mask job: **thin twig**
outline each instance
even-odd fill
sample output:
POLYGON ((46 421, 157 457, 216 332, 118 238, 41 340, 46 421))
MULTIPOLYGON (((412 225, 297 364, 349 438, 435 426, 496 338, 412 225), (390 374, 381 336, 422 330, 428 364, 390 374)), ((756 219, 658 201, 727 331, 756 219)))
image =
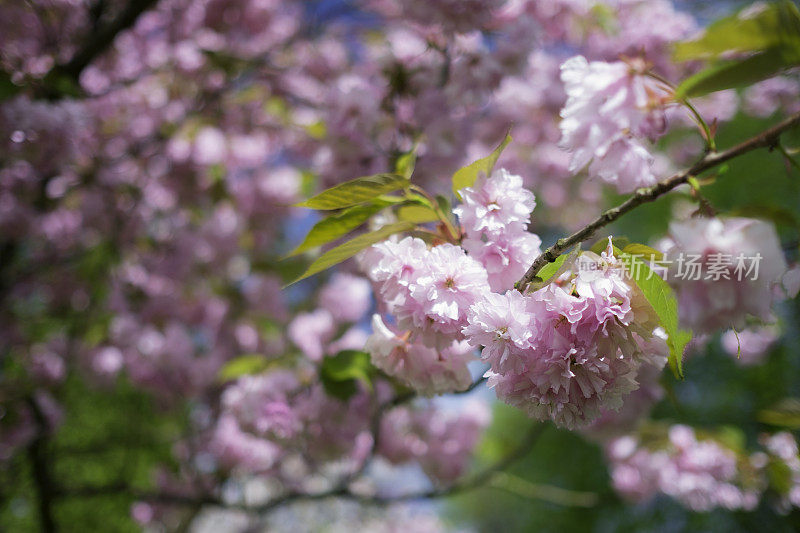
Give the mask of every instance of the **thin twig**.
POLYGON ((623 215, 642 204, 653 201, 667 192, 685 183, 691 178, 734 158, 759 148, 774 148, 779 146, 779 138, 782 133, 800 123, 800 113, 796 113, 778 124, 747 140, 729 149, 719 152, 710 152, 692 166, 661 181, 650 187, 639 189, 623 203, 606 211, 593 221, 568 237, 562 238, 535 259, 525 274, 515 285, 522 292, 536 277, 539 271, 546 265, 553 262, 563 253, 575 245, 590 239, 597 230, 613 222, 623 215))

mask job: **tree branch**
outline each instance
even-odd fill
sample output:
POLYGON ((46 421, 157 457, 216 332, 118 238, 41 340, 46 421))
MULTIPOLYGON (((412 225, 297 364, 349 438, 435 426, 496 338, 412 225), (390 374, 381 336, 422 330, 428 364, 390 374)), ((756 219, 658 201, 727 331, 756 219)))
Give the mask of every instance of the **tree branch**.
POLYGON ((290 493, 272 500, 260 506, 244 508, 261 513, 266 513, 282 505, 296 501, 317 500, 336 497, 353 500, 363 504, 378 505, 386 505, 395 503, 445 497, 467 492, 484 486, 499 472, 503 471, 526 455, 538 440, 544 430, 548 426, 538 423, 532 426, 521 442, 511 452, 489 466, 475 474, 445 487, 434 488, 429 490, 412 492, 393 496, 367 495, 352 492, 346 487, 338 487, 331 490, 316 494, 290 493))
POLYGON ((126 494, 143 501, 193 507, 208 505, 218 507, 235 509, 262 514, 266 514, 284 505, 299 502, 317 501, 332 498, 349 499, 365 505, 386 505, 403 502, 446 497, 474 490, 488 484, 498 473, 503 471, 529 453, 546 427, 545 424, 538 423, 533 425, 521 442, 508 454, 477 473, 445 487, 390 496, 373 495, 354 493, 348 486, 340 484, 326 491, 316 493, 288 492, 260 505, 252 505, 228 503, 214 496, 198 496, 141 490, 122 484, 99 487, 78 487, 61 489, 54 494, 61 498, 80 498, 106 496, 116 494, 126 494))
POLYGON ((37 428, 36 434, 28 447, 28 454, 31 464, 34 483, 37 492, 40 528, 43 533, 51 533, 56 531, 56 526, 52 510, 52 505, 55 493, 50 473, 46 450, 48 426, 46 419, 34 397, 29 397, 27 403, 32 412, 37 428))
MULTIPOLYGON (((131 0, 117 17, 104 27, 92 33, 85 44, 79 49, 67 63, 58 65, 54 69, 54 73, 68 76, 77 82, 83 71, 95 58, 103 53, 111 44, 118 34, 132 26, 141 14, 156 4, 157 0, 131 0)), ((102 7, 102 2, 97 3, 102 7)))
POLYGON ((567 237, 559 239, 538 257, 534 261, 525 274, 516 284, 518 290, 523 291, 533 281, 544 266, 555 261, 560 255, 575 245, 591 238, 597 230, 613 222, 623 215, 642 204, 653 201, 667 192, 687 182, 690 178, 746 153, 764 147, 773 149, 779 145, 779 138, 782 133, 800 123, 800 113, 796 113, 778 124, 735 146, 721 152, 710 152, 692 166, 661 181, 650 187, 639 189, 623 203, 606 211, 586 226, 567 237))

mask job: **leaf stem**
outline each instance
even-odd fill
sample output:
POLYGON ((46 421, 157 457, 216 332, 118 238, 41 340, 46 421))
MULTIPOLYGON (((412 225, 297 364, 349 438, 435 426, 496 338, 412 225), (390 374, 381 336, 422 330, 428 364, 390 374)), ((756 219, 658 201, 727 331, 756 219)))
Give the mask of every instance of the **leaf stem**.
POLYGON ((432 208, 446 228, 450 234, 451 239, 446 239, 453 242, 458 243, 460 239, 460 233, 453 224, 449 217, 447 215, 441 208, 435 198, 434 198, 426 191, 422 188, 412 183, 408 188, 423 196, 430 202, 432 208))
POLYGON ((712 152, 716 151, 716 145, 713 133, 710 128, 701 115, 688 98, 682 98, 678 101, 685 106, 689 111, 697 125, 701 128, 707 145, 707 149, 712 152))
POLYGON ((776 148, 781 152, 784 157, 790 164, 792 166, 800 172, 800 164, 792 155, 781 143, 777 143, 776 148))

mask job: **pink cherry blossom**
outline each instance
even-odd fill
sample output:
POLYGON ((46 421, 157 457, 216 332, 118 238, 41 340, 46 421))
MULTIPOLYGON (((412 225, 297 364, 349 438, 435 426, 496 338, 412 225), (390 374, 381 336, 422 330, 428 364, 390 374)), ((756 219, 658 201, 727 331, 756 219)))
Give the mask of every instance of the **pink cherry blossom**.
POLYGON ((358 322, 368 312, 371 305, 371 288, 369 282, 363 278, 344 273, 335 273, 327 284, 321 290, 318 297, 319 305, 330 313, 338 322, 358 322))
POLYGON ((672 222, 669 236, 660 245, 671 262, 668 279, 677 288, 680 318, 689 327, 701 333, 730 328, 744 329, 748 314, 767 322, 771 320, 771 308, 775 299, 774 289, 779 286, 787 267, 775 230, 771 224, 759 220, 742 218, 694 218, 684 221, 672 222), (689 266, 692 261, 700 266, 701 272, 689 266))
POLYGON ((616 490, 629 499, 636 501, 648 500, 660 492, 669 495, 694 511, 705 512, 717 507, 732 509, 752 510, 758 503, 759 491, 746 486, 741 478, 736 454, 731 450, 712 440, 699 440, 690 426, 676 425, 669 428, 667 445, 652 450, 644 447, 634 437, 626 436, 612 441, 607 448, 611 469, 612 482, 616 490))
POLYGON ((466 472, 473 451, 480 437, 490 420, 490 414, 486 405, 478 400, 472 400, 465 403, 461 412, 452 413, 443 411, 432 406, 420 409, 408 408, 398 408, 390 411, 382 421, 379 444, 379 453, 392 463, 399 464, 413 460, 419 462, 426 474, 437 482, 446 483, 454 481, 466 472))
POLYGON ((621 193, 630 192, 639 187, 653 184, 657 180, 651 169, 655 160, 642 143, 643 137, 654 138, 664 132, 665 124, 660 99, 666 94, 657 82, 643 75, 640 67, 621 62, 588 62, 583 56, 576 56, 566 61, 561 68, 561 75, 567 95, 567 101, 561 112, 561 146, 573 153, 569 171, 576 172, 589 165, 589 174, 616 186, 621 193))
POLYGON ((463 390, 472 385, 472 378, 467 365, 474 357, 474 349, 464 341, 452 341, 450 345, 441 350, 431 348, 421 343, 419 339, 412 341, 408 338, 413 334, 409 332, 398 335, 385 325, 380 315, 375 314, 372 320, 373 333, 366 341, 365 350, 370 353, 374 365, 390 375, 399 379, 425 396, 463 390))
POLYGON ((534 194, 523 187, 522 177, 510 173, 504 169, 499 169, 491 177, 479 179, 475 186, 461 190, 462 203, 452 210, 458 217, 467 235, 474 238, 483 232, 492 233, 504 232, 527 228, 531 214, 536 204, 534 194))

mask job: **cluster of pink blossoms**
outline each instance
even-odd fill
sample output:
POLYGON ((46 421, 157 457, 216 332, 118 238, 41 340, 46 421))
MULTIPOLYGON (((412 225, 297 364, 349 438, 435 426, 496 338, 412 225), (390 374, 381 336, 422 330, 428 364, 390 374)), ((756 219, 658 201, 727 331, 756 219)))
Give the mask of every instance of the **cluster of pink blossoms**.
POLYGON ((481 264, 467 255, 463 248, 447 243, 429 249, 424 241, 418 238, 407 237, 398 242, 388 241, 374 246, 364 255, 364 262, 368 269, 368 277, 377 284, 376 292, 388 312, 395 316, 399 327, 405 330, 415 330, 426 345, 440 349, 447 347, 455 341, 464 340, 460 330, 465 324, 468 306, 489 289, 487 273, 481 264))
POLYGON ((718 507, 734 510, 753 510, 764 495, 779 497, 774 503, 779 512, 787 512, 794 507, 800 507, 800 458, 797 441, 789 432, 781 432, 771 435, 762 435, 759 441, 764 450, 745 455, 712 438, 700 438, 691 427, 673 424, 668 430, 666 440, 650 436, 649 440, 630 435, 617 438, 609 442, 606 449, 610 464, 612 483, 615 489, 626 498, 633 501, 646 501, 661 493, 671 496, 692 510, 702 512, 718 507), (774 479, 774 472, 785 472, 781 479, 774 479))
POLYGON ((681 321, 699 333, 709 333, 732 327, 743 330, 749 315, 766 322, 773 322, 772 303, 797 293, 797 288, 790 278, 784 279, 788 267, 776 232, 771 224, 756 219, 740 218, 700 218, 670 223, 669 236, 657 244, 669 261, 667 279, 677 290, 681 321))
POLYGON ((471 381, 467 363, 472 357, 470 348, 461 343, 464 339, 461 330, 466 323, 466 315, 470 305, 489 290, 487 274, 481 264, 467 255, 462 248, 451 244, 444 244, 429 249, 424 241, 418 238, 407 237, 399 241, 387 241, 374 246, 363 255, 362 261, 368 276, 375 284, 375 293, 379 301, 379 307, 394 316, 400 331, 396 333, 387 327, 379 315, 373 316, 373 333, 366 345, 376 366, 401 379, 424 394, 439 393, 466 389, 471 381))
POLYGON ((541 242, 538 236, 527 230, 531 214, 536 204, 534 194, 524 188, 522 178, 501 169, 490 179, 485 180, 477 187, 469 187, 461 191, 463 203, 453 210, 459 219, 465 234, 461 244, 470 256, 478 260, 486 269, 491 291, 500 292, 513 288, 514 284, 525 272, 528 266, 539 253, 541 242))
POLYGON ((464 340, 470 306, 492 291, 509 289, 539 252, 540 238, 526 230, 535 204, 534 195, 522 187, 522 178, 501 170, 460 192, 464 202, 454 210, 466 234, 460 246, 447 243, 430 248, 422 239, 407 237, 399 241, 390 240, 374 246, 363 255, 361 264, 374 284, 381 310, 394 316, 399 332, 392 332, 377 314, 373 321, 373 334, 366 345, 376 366, 402 379, 421 392, 431 394, 465 389, 472 382, 466 365, 473 356, 473 350, 464 340))
POLYGON ((666 118, 663 108, 668 94, 661 83, 644 75, 645 65, 640 62, 588 62, 583 56, 575 56, 561 66, 561 76, 567 95, 567 101, 561 112, 561 146, 572 152, 570 171, 576 173, 588 165, 589 174, 615 186, 620 192, 625 193, 655 183, 657 179, 653 172, 654 158, 642 142, 644 138, 653 140, 666 131, 666 118))
POLYGON ((398 378, 421 394, 428 396, 467 389, 473 380, 466 364, 474 359, 473 348, 465 341, 457 341, 442 350, 437 350, 428 346, 421 342, 410 342, 410 332, 399 334, 385 324, 380 315, 374 314, 372 321, 373 334, 368 338, 364 348, 371 354, 373 364, 388 374, 398 378))
POLYGON ((653 450, 641 446, 636 438, 629 436, 621 437, 611 442, 607 449, 610 463, 612 484, 623 496, 634 501, 642 501, 652 498, 658 491, 676 499, 689 508, 696 511, 707 511, 716 507, 751 510, 757 506, 760 492, 755 488, 745 488, 735 453, 712 440, 699 440, 690 426, 676 425, 669 428, 667 446, 653 450))
POLYGON ((760 443, 766 451, 765 455, 755 454, 756 466, 769 467, 771 462, 777 471, 782 471, 787 473, 786 477, 780 487, 776 487, 779 497, 777 504, 778 510, 782 512, 788 512, 793 508, 800 508, 800 452, 797 441, 791 433, 783 431, 772 435, 762 435, 760 443))
POLYGON ((468 347, 482 348, 481 358, 490 364, 489 383, 503 401, 521 408, 537 419, 553 419, 559 425, 569 427, 586 425, 607 409, 620 409, 623 397, 638 387, 636 377, 643 364, 663 368, 665 356, 647 342, 656 326, 655 314, 638 289, 624 278, 624 268, 610 248, 601 254, 583 253, 553 284, 527 295, 511 288, 538 252, 539 238, 526 230, 535 203, 533 195, 522 188, 522 179, 500 170, 461 192, 463 203, 454 209, 465 232, 461 247, 450 243, 429 247, 422 239, 409 237, 375 245, 362 256, 362 265, 375 286, 381 309, 395 318, 399 331, 391 331, 377 314, 367 348, 377 366, 426 394, 465 389, 470 383, 466 364, 472 356, 468 347), (520 243, 518 250, 508 243, 520 243))
POLYGON ((585 425, 598 417, 605 410, 621 408, 623 396, 638 388, 637 375, 642 365, 657 365, 660 369, 665 362, 663 355, 652 353, 642 341, 650 337, 656 326, 654 312, 638 289, 624 279, 624 268, 609 249, 600 256, 587 252, 578 257, 572 271, 567 271, 547 286, 531 294, 509 291, 504 294, 489 294, 470 309, 469 326, 463 330, 474 346, 483 346, 482 358, 490 363, 489 382, 501 399, 526 411, 536 419, 552 419, 558 425, 570 428, 585 425))
POLYGON ((642 365, 637 376, 639 387, 630 394, 618 410, 606 409, 590 424, 581 429, 581 433, 591 440, 603 443, 624 434, 634 431, 645 422, 653 406, 663 398, 665 392, 659 383, 663 368, 666 363, 669 351, 666 341, 668 337, 662 328, 656 328, 651 338, 642 342, 641 347, 642 352, 647 354, 652 364, 642 365))
POLYGON ((452 482, 461 476, 468 466, 472 451, 491 420, 491 414, 484 403, 477 401, 468 401, 461 412, 453 413, 430 407, 424 408, 412 408, 400 407, 389 412, 382 420, 378 450, 381 455, 393 464, 401 464, 413 461, 418 462, 424 471, 432 480, 443 483, 452 482))
POLYGON ((310 385, 304 384, 292 371, 280 370, 256 376, 245 376, 226 389, 222 397, 222 412, 208 442, 208 449, 224 469, 238 469, 246 473, 259 473, 270 472, 287 477, 286 481, 299 481, 291 478, 291 472, 280 471, 290 457, 304 461, 328 461, 341 458, 359 460, 371 447, 369 424, 372 398, 368 394, 360 393, 345 401, 336 400, 327 395, 319 382, 310 385))

